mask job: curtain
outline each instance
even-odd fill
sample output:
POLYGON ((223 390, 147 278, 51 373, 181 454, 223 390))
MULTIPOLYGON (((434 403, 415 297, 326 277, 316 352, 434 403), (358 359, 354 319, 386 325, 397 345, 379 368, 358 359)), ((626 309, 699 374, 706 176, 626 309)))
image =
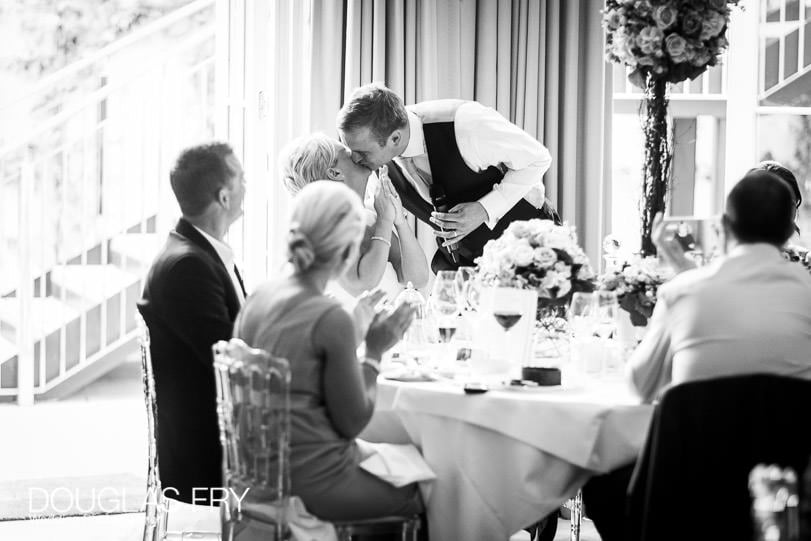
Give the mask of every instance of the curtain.
POLYGON ((607 217, 603 211, 609 196, 606 186, 608 158, 606 133, 610 133, 610 96, 607 78, 610 74, 603 60, 603 34, 600 24, 602 3, 595 0, 311 0, 312 15, 310 129, 334 135, 336 113, 354 87, 380 80, 402 96, 406 104, 432 99, 457 98, 476 100, 495 109, 543 143, 553 155, 553 165, 544 177, 547 195, 558 208, 564 220, 577 226, 584 247, 596 266, 607 217))

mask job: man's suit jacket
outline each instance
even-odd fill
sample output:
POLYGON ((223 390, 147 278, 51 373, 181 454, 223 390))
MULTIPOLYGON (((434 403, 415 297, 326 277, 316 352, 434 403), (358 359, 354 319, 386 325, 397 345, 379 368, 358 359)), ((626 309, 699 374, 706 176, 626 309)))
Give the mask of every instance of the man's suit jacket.
POLYGON ((234 321, 240 309, 240 302, 232 280, 213 246, 188 221, 181 219, 152 265, 138 307, 149 329, 157 404, 157 442, 161 484, 167 495, 174 497, 177 490, 177 498, 192 504, 192 497, 208 496, 211 487, 221 487, 221 449, 216 409, 216 394, 211 345, 217 341, 231 338, 234 321))

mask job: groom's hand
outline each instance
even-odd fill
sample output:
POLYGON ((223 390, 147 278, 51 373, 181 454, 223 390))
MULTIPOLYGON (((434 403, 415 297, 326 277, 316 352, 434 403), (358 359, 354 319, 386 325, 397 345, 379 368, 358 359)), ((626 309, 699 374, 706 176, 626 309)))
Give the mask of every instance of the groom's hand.
POLYGON ((455 206, 447 213, 437 212, 432 212, 430 221, 440 227, 443 230, 435 230, 433 235, 446 240, 442 245, 446 247, 460 241, 486 221, 488 217, 487 213, 483 206, 478 202, 473 202, 469 203, 462 203, 455 206))

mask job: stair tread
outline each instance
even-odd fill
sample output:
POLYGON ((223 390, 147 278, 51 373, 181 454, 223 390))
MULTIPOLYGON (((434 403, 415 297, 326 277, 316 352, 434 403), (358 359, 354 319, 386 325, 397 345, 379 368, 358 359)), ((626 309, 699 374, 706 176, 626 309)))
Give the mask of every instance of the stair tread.
POLYGON ((126 272, 113 265, 67 265, 54 268, 51 273, 51 279, 54 285, 67 290, 89 300, 101 302, 113 296, 138 281, 138 276, 126 272))
POLYGON ((152 262, 166 240, 166 235, 155 233, 132 233, 119 235, 110 240, 110 251, 116 254, 147 264, 152 262))
MULTIPOLYGON (((52 297, 33 298, 31 310, 32 333, 35 339, 39 339, 57 330, 63 326, 79 317, 79 311, 52 297)), ((19 300, 15 298, 1 298, 0 303, 0 320, 16 327, 19 321, 19 300)))

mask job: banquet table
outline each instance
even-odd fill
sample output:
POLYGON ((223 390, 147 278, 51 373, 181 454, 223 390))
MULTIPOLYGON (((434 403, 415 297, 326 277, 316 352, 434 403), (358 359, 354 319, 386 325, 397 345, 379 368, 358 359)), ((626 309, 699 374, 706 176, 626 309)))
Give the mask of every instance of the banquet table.
POLYGON ((644 441, 652 412, 651 405, 641 405, 620 381, 586 380, 561 386, 521 390, 493 389, 484 394, 464 394, 461 383, 450 381, 410 383, 393 381, 381 377, 378 382, 377 404, 373 418, 361 437, 367 441, 397 443, 412 443, 420 449, 425 460, 437 475, 437 479, 421 486, 426 507, 431 541, 480 540, 503 540, 555 510, 578 490, 592 476, 629 463, 636 457, 644 441))

